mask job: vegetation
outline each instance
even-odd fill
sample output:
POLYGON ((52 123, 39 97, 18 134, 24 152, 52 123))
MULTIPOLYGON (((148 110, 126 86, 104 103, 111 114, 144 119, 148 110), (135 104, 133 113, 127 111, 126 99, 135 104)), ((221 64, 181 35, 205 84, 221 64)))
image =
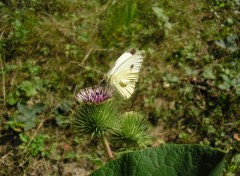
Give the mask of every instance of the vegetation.
MULTIPOLYGON (((157 146, 163 143, 186 143, 203 144, 222 149, 228 152, 225 168, 225 175, 240 174, 240 62, 239 43, 240 39, 239 22, 239 0, 228 1, 222 0, 170 1, 164 0, 151 2, 147 0, 100 1, 34 0, 17 1, 13 0, 6 0, 0 2, 0 104, 0 175, 65 175, 70 174, 87 175, 104 163, 107 159, 98 139, 91 139, 76 135, 70 127, 70 117, 75 106, 74 94, 82 88, 93 86, 103 79, 103 75, 89 69, 85 69, 77 64, 86 65, 101 72, 106 73, 117 58, 128 48, 135 47, 146 51, 146 55, 135 92, 129 101, 122 101, 126 111, 137 111, 147 116, 152 126, 152 146, 157 146)), ((118 144, 112 148, 115 153, 119 152, 118 144)))

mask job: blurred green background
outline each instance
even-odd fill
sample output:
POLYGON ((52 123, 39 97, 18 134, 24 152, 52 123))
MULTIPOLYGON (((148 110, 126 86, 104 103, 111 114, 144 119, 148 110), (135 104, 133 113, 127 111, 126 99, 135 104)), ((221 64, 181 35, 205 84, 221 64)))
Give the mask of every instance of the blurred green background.
POLYGON ((103 79, 103 75, 90 69, 82 67, 75 63, 82 64, 105 73, 110 69, 117 58, 125 51, 130 48, 137 48, 146 52, 146 56, 140 74, 140 78, 134 94, 131 99, 123 103, 127 110, 139 111, 147 117, 152 125, 151 130, 151 135, 153 139, 152 146, 157 146, 163 143, 199 143, 222 149, 228 152, 224 174, 230 176, 240 173, 240 56, 239 52, 240 36, 239 26, 240 0, 182 0, 178 1, 160 0, 153 1, 145 0, 124 0, 120 1, 98 0, 87 1, 77 0, 1 0, 0 5, 0 138, 0 175, 87 175, 93 170, 99 167, 106 158, 98 139, 91 139, 75 135, 70 127, 69 117, 75 105, 74 94, 81 88, 93 86, 103 79))

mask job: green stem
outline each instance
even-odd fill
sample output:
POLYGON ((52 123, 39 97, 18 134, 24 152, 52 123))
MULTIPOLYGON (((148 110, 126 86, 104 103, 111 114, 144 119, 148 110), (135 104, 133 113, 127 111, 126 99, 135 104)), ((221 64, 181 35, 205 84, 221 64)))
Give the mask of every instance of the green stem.
POLYGON ((110 147, 107 139, 105 135, 103 133, 101 136, 101 140, 103 144, 105 150, 110 160, 114 159, 114 156, 113 155, 110 147))

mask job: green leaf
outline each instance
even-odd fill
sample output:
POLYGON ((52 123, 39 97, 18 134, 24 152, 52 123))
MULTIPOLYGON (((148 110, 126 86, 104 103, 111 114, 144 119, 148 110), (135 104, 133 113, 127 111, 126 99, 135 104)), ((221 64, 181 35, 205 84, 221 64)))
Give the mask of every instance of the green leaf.
POLYGON ((27 143, 29 141, 29 137, 28 136, 24 134, 21 134, 19 135, 22 142, 27 143))
POLYGON ((201 176, 205 175, 212 176, 219 176, 223 175, 223 168, 225 153, 219 150, 214 149, 210 147, 199 145, 186 145, 166 144, 156 148, 151 148, 127 154, 118 159, 111 161, 101 168, 97 170, 90 175, 95 176, 155 176, 201 176))
POLYGON ((238 50, 237 39, 238 41, 238 36, 234 34, 232 34, 228 36, 224 39, 216 41, 215 42, 216 45, 224 49, 226 49, 232 52, 236 52, 238 50))
POLYGON ((80 156, 85 157, 90 160, 90 161, 98 166, 103 166, 103 162, 100 158, 92 156, 92 155, 85 154, 80 156))
POLYGON ((18 103, 17 105, 18 111, 16 117, 16 121, 24 124, 24 130, 26 130, 26 131, 35 127, 36 125, 36 123, 37 115, 41 113, 45 110, 45 105, 40 103, 34 104, 33 106, 29 107, 28 106, 24 104, 18 103))
POLYGON ((210 67, 205 67, 203 72, 202 75, 204 78, 209 79, 214 79, 212 80, 216 79, 216 77, 214 73, 213 72, 212 68, 210 67))
POLYGON ((25 91, 26 96, 29 97, 33 96, 37 94, 37 89, 35 84, 29 81, 24 81, 19 85, 20 91, 21 89, 24 93, 25 91))
POLYGON ((64 154, 64 159, 69 159, 77 157, 76 156, 76 152, 70 151, 66 152, 64 154))
POLYGON ((184 69, 186 75, 189 76, 197 75, 198 73, 198 71, 188 66, 183 65, 183 69, 184 69))
POLYGON ((218 87, 223 90, 229 90, 230 88, 230 87, 225 81, 223 84, 219 84, 218 87))
POLYGON ((170 29, 172 28, 172 24, 169 22, 169 18, 165 15, 163 9, 162 9, 158 7, 152 7, 152 9, 154 13, 157 17, 159 21, 159 26, 164 28, 166 29, 170 29))
POLYGON ((66 127, 70 124, 70 120, 67 118, 66 117, 66 116, 59 115, 55 117, 57 124, 58 125, 61 127, 65 128, 66 127))
POLYGON ((176 76, 169 73, 167 73, 163 78, 164 81, 171 83, 177 83, 179 80, 180 79, 176 76))
POLYGON ((227 75, 223 74, 221 75, 220 75, 224 81, 230 83, 231 81, 227 75))
POLYGON ((18 97, 14 94, 13 93, 9 93, 7 97, 7 101, 9 105, 15 105, 18 101, 18 97))

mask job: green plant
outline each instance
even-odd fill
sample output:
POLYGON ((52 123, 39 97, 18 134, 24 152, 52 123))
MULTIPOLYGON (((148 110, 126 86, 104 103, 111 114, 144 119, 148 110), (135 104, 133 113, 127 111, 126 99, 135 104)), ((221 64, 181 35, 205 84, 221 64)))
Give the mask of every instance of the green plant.
POLYGON ((45 105, 40 103, 38 104, 32 105, 34 106, 29 107, 25 104, 18 103, 17 106, 17 111, 11 116, 9 120, 6 124, 6 129, 11 128, 16 131, 21 131, 22 128, 26 131, 31 129, 35 127, 38 121, 38 115, 44 112, 46 106, 45 105))
POLYGON ((37 77, 36 78, 30 81, 31 80, 22 81, 17 87, 15 91, 16 92, 10 92, 7 96, 7 103, 10 105, 14 105, 18 103, 19 101, 24 102, 26 102, 31 98, 42 92, 46 92, 46 89, 51 86, 49 85, 47 80, 42 80, 37 77))
POLYGON ((229 176, 232 176, 240 173, 239 170, 240 172, 240 154, 235 154, 237 155, 233 156, 228 167, 227 168, 227 174, 225 175, 229 176))
POLYGON ((32 139, 28 136, 25 134, 21 133, 20 136, 20 140, 21 138, 22 144, 18 147, 21 149, 25 152, 27 152, 31 155, 33 156, 37 156, 39 154, 43 156, 45 156, 47 151, 46 150, 45 144, 49 139, 51 137, 47 136, 49 135, 39 134, 32 139))
POLYGON ((65 128, 69 126, 70 124, 70 120, 67 118, 65 117, 69 114, 72 104, 71 104, 67 102, 63 102, 59 104, 56 108, 54 113, 55 119, 57 123, 60 127, 65 128))
MULTIPOLYGON (((68 117, 72 107, 79 106, 72 102, 72 93, 84 87, 94 85, 102 79, 102 75, 73 64, 77 62, 105 72, 112 64, 110 60, 114 60, 127 47, 135 47, 145 49, 146 55, 139 83, 131 100, 123 103, 126 110, 143 111, 152 125, 153 146, 165 143, 198 143, 220 148, 228 151, 224 174, 238 174, 240 169, 235 159, 239 152, 239 132, 240 127, 239 116, 239 72, 240 68, 239 59, 239 0, 215 0, 209 1, 203 0, 189 1, 185 0, 176 2, 164 0, 151 1, 145 0, 101 1, 97 0, 89 1, 76 0, 72 1, 50 0, 2 0, 0 4, 0 120, 1 124, 0 131, 1 150, 0 165, 0 175, 26 175, 31 174, 50 175, 71 175, 75 174, 76 169, 70 169, 71 174, 66 172, 70 166, 89 173, 96 168, 93 163, 79 157, 83 154, 90 153, 89 160, 107 160, 98 146, 99 138, 83 139, 76 142, 68 117), (46 157, 28 155, 26 162, 22 163, 26 158, 22 154, 23 149, 18 149, 20 132, 30 137, 37 131, 36 126, 43 117, 44 123, 40 130, 42 134, 52 137, 46 144, 46 157), (67 152, 64 148, 65 144, 70 146, 69 155, 64 159, 67 152), (42 102, 44 110, 37 110, 42 102)), ((112 140, 113 135, 108 135, 112 149, 119 153, 114 153, 116 157, 121 155, 118 150, 125 152, 128 143, 112 140)))
POLYGON ((158 4, 151 3, 145 0, 139 2, 134 0, 125 0, 123 1, 115 2, 107 4, 107 8, 105 12, 99 17, 105 17, 105 20, 99 24, 99 28, 104 30, 103 31, 100 36, 101 40, 101 45, 110 47, 113 46, 119 46, 124 48, 123 43, 123 38, 126 43, 131 43, 131 46, 138 46, 138 48, 149 45, 154 41, 157 43, 167 34, 172 27, 171 22, 170 24, 169 19, 162 8, 160 8, 158 4))
POLYGON ((77 99, 81 104, 76 108, 71 117, 71 121, 73 129, 79 134, 90 135, 93 137, 98 137, 102 142, 109 159, 113 159, 113 154, 110 147, 107 137, 109 135, 114 134, 116 139, 127 142, 131 142, 133 146, 145 147, 148 142, 147 127, 148 125, 145 118, 134 112, 130 112, 122 116, 118 103, 117 105, 112 98, 114 90, 108 87, 95 87, 81 90, 76 96, 77 99))

